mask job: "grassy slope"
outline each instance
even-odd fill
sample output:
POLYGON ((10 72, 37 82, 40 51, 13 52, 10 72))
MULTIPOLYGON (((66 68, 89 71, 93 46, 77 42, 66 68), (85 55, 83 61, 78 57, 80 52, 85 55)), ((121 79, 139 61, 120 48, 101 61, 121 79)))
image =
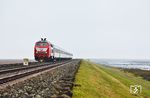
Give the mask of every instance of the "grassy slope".
POLYGON ((143 78, 137 77, 130 73, 124 73, 124 72, 114 68, 110 68, 99 65, 94 64, 84 61, 82 61, 78 73, 77 72, 75 83, 80 84, 81 84, 81 88, 80 86, 74 87, 73 92, 73 98, 144 98, 150 98, 150 82, 142 79, 143 78), (134 95, 130 94, 129 89, 130 85, 134 85, 136 84, 143 85, 141 86, 143 87, 142 94, 138 95, 134 95))

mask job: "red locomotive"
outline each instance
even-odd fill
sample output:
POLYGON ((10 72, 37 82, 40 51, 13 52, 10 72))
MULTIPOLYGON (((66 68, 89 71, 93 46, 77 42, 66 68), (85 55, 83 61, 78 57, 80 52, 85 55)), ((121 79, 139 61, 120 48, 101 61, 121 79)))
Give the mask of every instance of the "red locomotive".
POLYGON ((41 61, 39 62, 46 61, 52 61, 61 60, 68 59, 72 59, 73 54, 72 56, 72 54, 67 52, 60 48, 52 44, 46 40, 46 38, 43 39, 42 37, 41 40, 35 43, 34 52, 34 56, 36 61, 41 61))

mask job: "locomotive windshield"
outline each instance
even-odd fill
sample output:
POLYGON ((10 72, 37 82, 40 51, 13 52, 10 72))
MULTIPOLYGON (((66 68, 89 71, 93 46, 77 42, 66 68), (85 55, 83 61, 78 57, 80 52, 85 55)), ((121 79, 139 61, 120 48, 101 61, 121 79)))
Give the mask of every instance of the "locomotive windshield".
POLYGON ((48 43, 46 42, 39 42, 35 45, 38 46, 48 46, 48 43))

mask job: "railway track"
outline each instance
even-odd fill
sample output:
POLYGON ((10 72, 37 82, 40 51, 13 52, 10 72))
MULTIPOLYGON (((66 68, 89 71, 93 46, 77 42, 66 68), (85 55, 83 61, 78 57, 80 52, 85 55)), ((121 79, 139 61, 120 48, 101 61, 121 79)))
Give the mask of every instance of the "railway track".
POLYGON ((49 63, 38 63, 35 65, 23 66, 19 67, 21 66, 14 68, 5 68, 4 70, 0 70, 0 75, 3 74, 10 72, 13 72, 21 70, 34 68, 47 65, 54 64, 51 62, 49 63))
MULTIPOLYGON (((27 67, 31 68, 35 66, 47 65, 45 64, 49 65, 47 64, 53 64, 53 62, 42 62, 44 63, 38 62, 29 62, 29 65, 28 66, 24 65, 23 64, 23 63, 7 64, 1 64, 0 67, 0 74, 4 71, 8 70, 12 70, 20 68, 20 69, 23 68, 27 68, 27 67)), ((57 61, 56 63, 57 63, 61 61, 57 61)))
MULTIPOLYGON (((12 64, 0 64, 0 70, 10 69, 15 68, 22 67, 26 67, 22 64, 24 63, 14 63, 12 64)), ((37 62, 29 62, 30 65, 33 66, 31 65, 36 65, 40 63, 37 62)))
POLYGON ((51 64, 38 65, 34 66, 19 68, 10 69, 6 70, 0 71, 0 86, 6 85, 13 81, 15 81, 15 80, 23 78, 27 76, 33 75, 37 73, 39 73, 46 70, 56 67, 58 67, 58 66, 72 62, 74 60, 68 60, 70 61, 65 61, 60 63, 59 61, 59 63, 51 64))

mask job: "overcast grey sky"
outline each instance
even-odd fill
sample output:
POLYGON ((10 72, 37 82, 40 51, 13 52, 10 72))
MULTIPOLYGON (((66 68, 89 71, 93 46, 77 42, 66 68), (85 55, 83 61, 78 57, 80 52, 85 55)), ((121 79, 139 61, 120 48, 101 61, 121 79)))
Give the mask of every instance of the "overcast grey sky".
POLYGON ((133 59, 150 59, 150 0, 0 0, 0 55, 0 59, 4 59, 9 58, 13 59, 26 57, 33 58, 33 51, 34 43, 42 37, 47 37, 48 40, 57 45, 74 54, 74 57, 93 58, 110 58, 133 59))

